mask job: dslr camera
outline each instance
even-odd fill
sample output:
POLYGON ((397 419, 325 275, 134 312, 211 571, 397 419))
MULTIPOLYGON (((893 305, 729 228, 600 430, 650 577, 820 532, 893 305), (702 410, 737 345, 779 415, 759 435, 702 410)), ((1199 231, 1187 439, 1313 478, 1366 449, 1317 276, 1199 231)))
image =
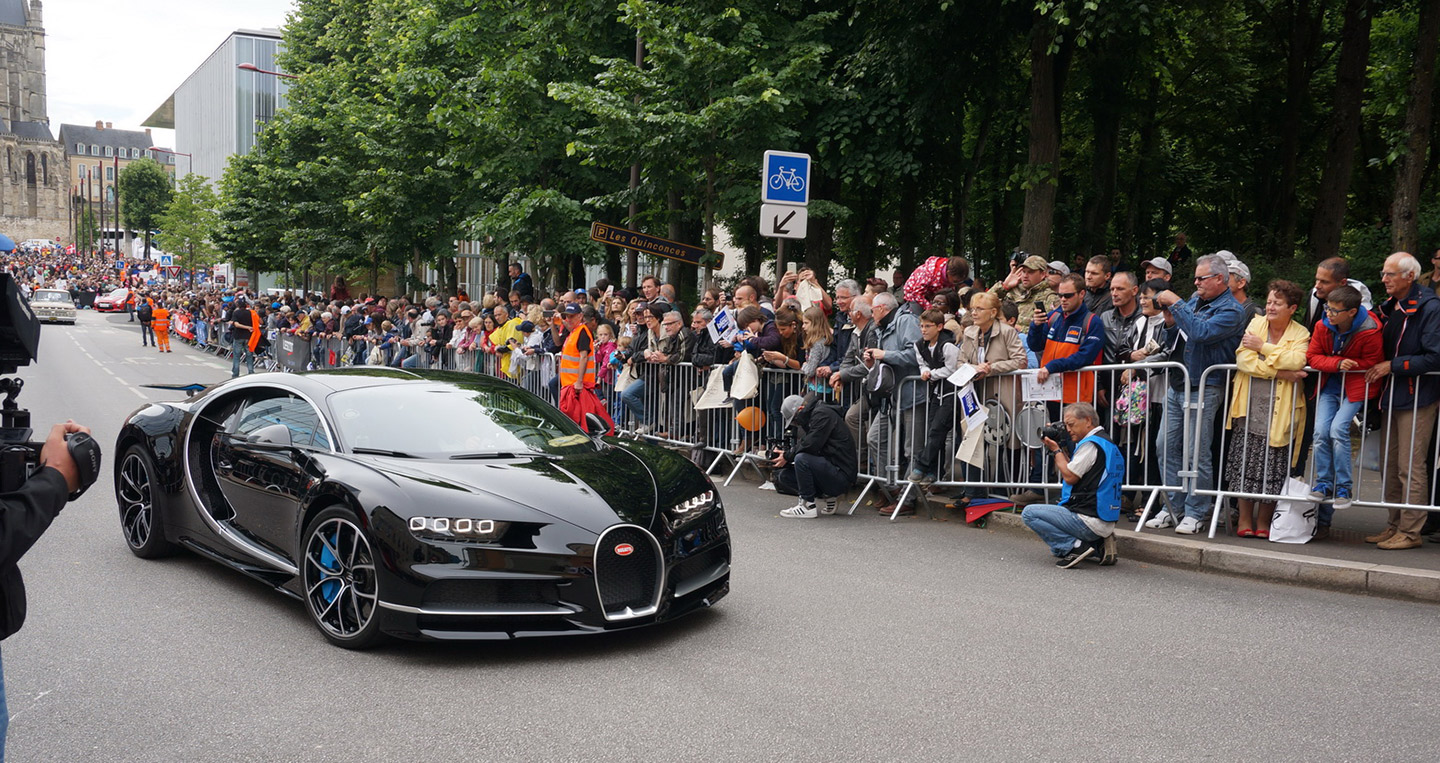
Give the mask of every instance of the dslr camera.
MULTIPOLYGON (((18 406, 17 398, 24 385, 23 379, 0 378, 0 393, 5 394, 0 406, 0 492, 16 491, 38 468, 43 443, 31 442, 30 412, 18 406)), ((15 374, 19 366, 28 366, 37 356, 40 331, 39 321, 10 274, 0 272, 0 375, 15 374)), ((77 497, 96 481, 100 470, 101 448, 92 438, 82 432, 67 436, 67 446, 76 464, 81 486, 71 499, 77 497)))
POLYGON ((1048 438, 1056 443, 1062 450, 1069 451, 1073 445, 1070 434, 1068 430, 1063 423, 1055 422, 1057 423, 1049 423, 1043 426, 1040 431, 1042 437, 1048 438))

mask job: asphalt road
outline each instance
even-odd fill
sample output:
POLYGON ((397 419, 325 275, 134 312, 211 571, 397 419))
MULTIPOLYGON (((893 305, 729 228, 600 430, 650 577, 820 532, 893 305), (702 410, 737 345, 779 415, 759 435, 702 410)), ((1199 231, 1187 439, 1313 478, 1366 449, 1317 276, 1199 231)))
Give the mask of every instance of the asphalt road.
POLYGON ((1120 561, 1114 568, 1055 569, 1040 541, 1019 532, 982 530, 920 518, 888 523, 869 513, 804 521, 779 519, 786 498, 738 483, 724 492, 735 542, 733 592, 715 608, 668 626, 616 635, 472 645, 399 644, 363 654, 330 647, 306 620, 301 604, 191 555, 152 563, 132 557, 121 540, 108 463, 120 419, 146 401, 177 397, 139 384, 220 381, 229 368, 178 343, 168 356, 139 348, 138 330, 123 317, 84 312, 77 327, 44 327, 40 364, 21 370, 37 430, 68 416, 90 425, 107 451, 106 478, 65 512, 21 564, 29 586, 29 621, 3 645, 11 761, 699 760, 1015 760, 1019 759, 1434 760, 1437 741, 1435 703, 1437 610, 1434 606, 1297 588, 1120 561))

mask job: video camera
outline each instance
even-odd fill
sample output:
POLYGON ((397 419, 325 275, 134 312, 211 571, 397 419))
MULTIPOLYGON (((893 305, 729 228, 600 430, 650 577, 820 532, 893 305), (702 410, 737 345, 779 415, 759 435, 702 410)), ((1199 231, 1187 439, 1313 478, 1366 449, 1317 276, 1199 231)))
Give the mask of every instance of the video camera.
MULTIPOLYGON (((30 412, 18 406, 17 398, 24 385, 23 379, 0 378, 0 391, 5 394, 0 406, 0 492, 8 493, 17 489, 38 469, 42 443, 31 442, 30 412)), ((38 357, 40 324, 31 307, 10 274, 0 272, 0 375, 15 374, 20 366, 27 366, 38 357)), ((77 466, 81 486, 72 499, 85 491, 98 478, 101 451, 94 439, 83 433, 67 435, 67 446, 77 466)))

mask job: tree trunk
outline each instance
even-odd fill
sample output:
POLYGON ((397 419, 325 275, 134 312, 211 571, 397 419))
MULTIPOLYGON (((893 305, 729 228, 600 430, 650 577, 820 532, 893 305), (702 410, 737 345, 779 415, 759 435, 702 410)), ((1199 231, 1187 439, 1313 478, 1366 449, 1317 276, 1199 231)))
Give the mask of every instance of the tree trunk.
POLYGON ((878 187, 862 196, 856 246, 856 278, 862 281, 875 276, 879 233, 878 231, 880 212, 879 200, 884 189, 878 187))
POLYGON ((1309 248, 1315 260, 1319 261, 1338 255, 1360 127, 1370 48, 1371 0, 1346 0, 1332 111, 1332 119, 1328 131, 1327 149, 1311 225, 1309 248))
POLYGON ((1151 257, 1147 242, 1144 248, 1137 244, 1137 228, 1142 215, 1146 214, 1149 204, 1149 172, 1156 162, 1156 121, 1160 87, 1159 75, 1151 74, 1139 130, 1139 147, 1135 173, 1129 189, 1126 215, 1120 243, 1122 253, 1143 273, 1137 264, 1151 257))
POLYGON ((1312 12, 1311 0, 1294 0, 1288 47, 1285 102, 1280 121, 1281 139, 1280 153, 1281 171, 1275 206, 1276 215, 1272 252, 1283 260, 1293 257, 1298 211, 1297 184, 1303 113, 1313 73, 1312 62, 1320 37, 1321 11, 1312 12))
POLYGON ((908 274, 917 265, 916 242, 916 218, 920 179, 913 177, 902 179, 903 185, 900 202, 897 238, 898 257, 896 267, 908 274))
MULTIPOLYGON (((1114 50, 1103 55, 1097 60, 1091 88, 1090 106, 1094 137, 1093 158, 1091 172, 1091 192, 1082 213, 1081 234, 1081 250, 1088 256, 1107 252, 1109 225, 1113 212, 1118 173, 1121 118, 1124 109, 1126 62, 1130 56, 1130 51, 1114 50)), ((1119 44, 1112 41, 1111 46, 1117 48, 1119 44)))
POLYGON ((1391 212, 1391 240, 1393 250, 1415 253, 1419 244, 1418 209, 1422 175, 1427 162, 1427 152, 1430 141, 1433 83, 1437 49, 1437 40, 1440 36, 1440 0, 1423 0, 1420 18, 1411 80, 1407 94, 1408 101, 1403 132, 1408 136, 1404 152, 1396 162, 1396 180, 1391 212))
POLYGON ((972 153, 954 202, 955 225, 954 234, 954 255, 964 255, 966 251, 964 244, 967 235, 966 228, 968 224, 968 210, 977 176, 982 167, 986 147, 995 119, 998 100, 991 96, 986 102, 972 153))
POLYGON ((1063 94, 1064 72, 1070 56, 1063 49, 1073 44, 1065 41, 1060 52, 1050 53, 1050 46, 1056 34, 1049 20, 1037 13, 1031 34, 1030 45, 1031 72, 1030 93, 1028 176, 1020 238, 1020 247, 1028 252, 1049 258, 1058 185, 1061 136, 1061 98, 1063 94))

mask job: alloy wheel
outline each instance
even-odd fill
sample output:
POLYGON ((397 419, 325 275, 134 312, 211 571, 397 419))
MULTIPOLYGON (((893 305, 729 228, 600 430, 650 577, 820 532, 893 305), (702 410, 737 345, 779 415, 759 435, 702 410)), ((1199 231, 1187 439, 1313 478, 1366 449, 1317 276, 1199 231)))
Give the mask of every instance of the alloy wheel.
POLYGON ((117 492, 120 504, 122 527, 127 543, 133 548, 142 548, 150 538, 154 522, 154 506, 150 473, 139 453, 129 453, 122 464, 117 492))
POLYGON ((373 617, 378 598, 373 554, 369 543, 361 529, 348 519, 332 517, 314 527, 307 539, 304 563, 304 577, 307 602, 316 621, 331 636, 341 639, 352 638, 364 631, 373 617))

